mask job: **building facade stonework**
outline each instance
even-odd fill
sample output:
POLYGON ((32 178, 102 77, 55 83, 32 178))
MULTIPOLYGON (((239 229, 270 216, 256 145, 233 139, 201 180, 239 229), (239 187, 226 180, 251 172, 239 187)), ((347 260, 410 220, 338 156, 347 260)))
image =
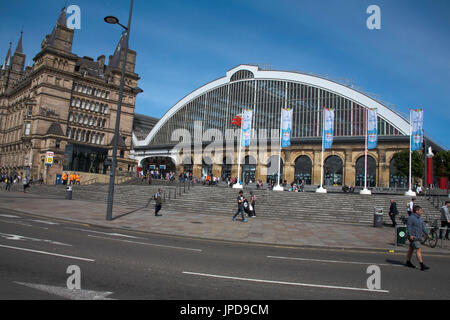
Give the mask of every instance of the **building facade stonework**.
MULTIPOLYGON (((195 177, 200 178, 211 175, 224 179, 238 177, 243 181, 278 182, 278 164, 280 157, 280 120, 282 108, 292 108, 291 146, 281 149, 280 181, 288 183, 304 181, 308 185, 320 185, 323 162, 323 185, 328 186, 364 186, 366 162, 365 155, 367 109, 377 108, 377 147, 367 151, 367 187, 408 188, 408 178, 397 171, 394 155, 409 148, 409 119, 369 96, 342 83, 305 73, 262 69, 254 65, 240 65, 226 72, 225 76, 210 82, 188 94, 170 108, 146 136, 134 135, 132 155, 144 172, 161 165, 166 171, 189 172, 195 177), (239 152, 240 128, 233 121, 238 115, 242 115, 245 110, 252 110, 250 145, 239 152), (332 148, 324 151, 322 163, 322 145, 324 108, 334 108, 334 135, 332 148)), ((425 138, 428 144, 435 146, 429 139, 425 138)))
MULTIPOLYGON (((109 171, 116 116, 123 54, 120 45, 105 65, 105 56, 101 56, 95 61, 89 57, 80 57, 72 52, 74 30, 67 27, 64 7, 52 32, 42 41, 41 50, 33 59, 34 65, 26 67, 21 35, 14 54, 11 54, 11 45, 0 71, 0 172, 25 176, 54 183, 56 176, 65 171, 76 171, 94 174, 105 174, 109 171), (47 168, 44 162, 47 150, 54 153, 53 165, 47 168)), ((136 162, 129 158, 132 142, 132 131, 136 96, 139 77, 135 72, 136 52, 129 49, 126 61, 126 75, 120 122, 118 156, 118 171, 134 171, 136 162)))

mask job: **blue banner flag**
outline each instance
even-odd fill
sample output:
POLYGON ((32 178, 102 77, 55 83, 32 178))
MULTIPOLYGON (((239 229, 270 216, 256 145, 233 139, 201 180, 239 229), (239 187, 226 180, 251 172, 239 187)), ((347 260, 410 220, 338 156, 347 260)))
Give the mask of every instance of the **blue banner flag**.
POLYGON ((368 111, 367 128, 367 149, 373 149, 377 148, 377 109, 370 109, 369 107, 368 111))
POLYGON ((292 121, 293 109, 289 109, 282 108, 281 116, 282 118, 281 128, 282 132, 281 131, 282 136, 281 141, 281 147, 289 147, 291 144, 292 125, 292 121))
POLYGON ((248 147, 250 146, 251 134, 252 114, 252 110, 250 109, 245 109, 243 114, 242 129, 242 146, 244 147, 248 147))
POLYGON ((412 114, 411 121, 411 150, 414 151, 418 150, 422 150, 423 132, 423 109, 415 109, 411 110, 412 114))
POLYGON ((324 149, 329 149, 332 147, 334 131, 334 109, 330 108, 325 108, 324 111, 324 138, 323 136, 324 142, 324 149))

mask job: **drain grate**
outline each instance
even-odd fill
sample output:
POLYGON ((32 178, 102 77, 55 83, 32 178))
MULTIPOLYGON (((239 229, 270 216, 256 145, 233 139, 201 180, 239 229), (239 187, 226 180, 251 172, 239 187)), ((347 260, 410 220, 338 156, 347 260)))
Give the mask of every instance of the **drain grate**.
POLYGON ((203 224, 203 222, 195 221, 191 221, 191 223, 196 224, 203 224))

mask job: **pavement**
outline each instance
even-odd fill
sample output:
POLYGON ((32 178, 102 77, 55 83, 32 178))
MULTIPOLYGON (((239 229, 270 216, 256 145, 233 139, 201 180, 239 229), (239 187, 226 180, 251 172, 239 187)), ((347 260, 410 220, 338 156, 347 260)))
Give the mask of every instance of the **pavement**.
MULTIPOLYGON (((395 230, 390 224, 379 228, 374 227, 348 224, 328 224, 256 217, 247 219, 248 223, 243 223, 238 215, 236 221, 232 221, 233 212, 228 216, 216 216, 208 214, 192 214, 165 210, 164 205, 160 212, 163 216, 155 217, 153 206, 137 209, 113 205, 113 221, 106 221, 106 203, 62 199, 19 192, 7 192, 3 190, 0 193, 0 208, 28 214, 76 222, 87 225, 109 228, 131 230, 143 232, 215 240, 285 246, 312 247, 343 249, 359 249, 381 251, 407 251, 407 245, 395 246, 395 230)), ((450 241, 438 242, 437 248, 431 248, 426 245, 422 246, 424 253, 450 254, 450 241)))

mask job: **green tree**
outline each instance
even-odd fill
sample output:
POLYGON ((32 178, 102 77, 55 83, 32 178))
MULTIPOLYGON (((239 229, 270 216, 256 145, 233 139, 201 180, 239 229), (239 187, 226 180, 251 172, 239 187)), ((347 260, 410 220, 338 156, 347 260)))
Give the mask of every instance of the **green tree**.
MULTIPOLYGON (((409 175, 409 150, 407 149, 395 154, 393 158, 395 159, 395 165, 399 175, 402 175, 408 177, 409 175)), ((423 156, 420 152, 416 151, 412 151, 412 176, 414 178, 423 178, 425 165, 424 166, 423 156)))
POLYGON ((433 159, 433 164, 436 178, 437 177, 446 177, 450 179, 450 151, 440 151, 442 152, 437 152, 433 159))

